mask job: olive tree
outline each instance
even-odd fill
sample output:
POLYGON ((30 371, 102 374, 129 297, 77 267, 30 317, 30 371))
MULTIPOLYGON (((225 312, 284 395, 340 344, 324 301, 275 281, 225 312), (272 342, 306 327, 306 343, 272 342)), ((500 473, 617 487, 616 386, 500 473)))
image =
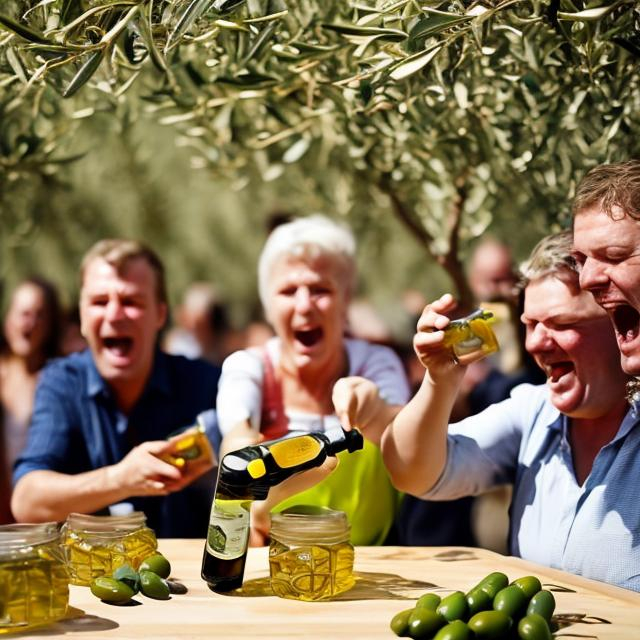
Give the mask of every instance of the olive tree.
MULTIPOLYGON (((257 194, 266 188, 279 192, 312 191, 326 208, 348 218, 357 230, 392 213, 451 277, 462 299, 470 297, 460 261, 466 241, 483 233, 494 222, 543 230, 562 224, 575 181, 592 165, 636 154, 640 99, 638 76, 640 10, 632 0, 585 2, 581 0, 423 0, 359 0, 31 0, 5 3, 0 19, 0 83, 4 91, 0 103, 0 190, 6 195, 23 180, 54 181, 57 167, 78 157, 72 135, 80 120, 108 116, 122 123, 148 116, 178 131, 180 144, 190 149, 192 167, 224 176, 236 187, 257 194)), ((13 234, 26 231, 39 221, 8 214, 3 206, 3 226, 13 234)))

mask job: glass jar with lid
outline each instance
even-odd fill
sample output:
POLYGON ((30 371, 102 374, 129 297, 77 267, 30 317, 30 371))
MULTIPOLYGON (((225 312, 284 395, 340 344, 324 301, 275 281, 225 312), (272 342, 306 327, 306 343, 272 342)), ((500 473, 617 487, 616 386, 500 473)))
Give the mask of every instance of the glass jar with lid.
POLYGON ((147 527, 144 513, 135 511, 123 516, 96 516, 73 513, 69 515, 61 530, 61 540, 68 567, 70 582, 76 585, 90 585, 93 579, 102 575, 111 575, 116 568, 124 564, 130 564, 136 569, 146 557, 157 551, 157 540, 153 530, 147 527))
POLYGON ((345 513, 324 507, 294 506, 280 513, 272 514, 269 556, 271 586, 274 593, 280 597, 308 601, 327 599, 350 589, 355 583, 353 572, 354 548, 350 541, 350 526, 345 513))
POLYGON ((58 620, 66 616, 69 597, 68 578, 65 561, 59 543, 59 532, 56 523, 43 524, 16 524, 0 526, 0 633, 11 631, 21 631, 58 620))

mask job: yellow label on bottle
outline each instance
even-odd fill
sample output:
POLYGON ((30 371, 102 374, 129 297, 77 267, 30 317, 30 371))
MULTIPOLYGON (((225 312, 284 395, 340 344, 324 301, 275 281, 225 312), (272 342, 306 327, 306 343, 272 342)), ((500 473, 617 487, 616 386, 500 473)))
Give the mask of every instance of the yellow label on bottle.
POLYGON ((321 444, 314 438, 310 436, 298 436, 275 443, 268 447, 275 461, 280 468, 290 468, 306 462, 315 458, 320 452, 322 448, 321 444))

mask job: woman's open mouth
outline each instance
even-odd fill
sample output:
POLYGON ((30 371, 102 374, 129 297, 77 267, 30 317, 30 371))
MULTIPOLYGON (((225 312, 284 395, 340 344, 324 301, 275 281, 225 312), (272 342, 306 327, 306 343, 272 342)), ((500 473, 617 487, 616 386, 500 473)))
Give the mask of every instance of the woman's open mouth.
POLYGON ((574 370, 574 364, 570 361, 564 361, 560 362, 556 362, 551 364, 547 364, 544 366, 544 370, 547 376, 548 382, 554 383, 559 381, 564 376, 574 370))
POLYGON ((323 331, 320 327, 308 330, 302 330, 294 331, 294 336, 295 340, 301 344, 306 347, 311 347, 318 343, 322 339, 323 335, 323 331))

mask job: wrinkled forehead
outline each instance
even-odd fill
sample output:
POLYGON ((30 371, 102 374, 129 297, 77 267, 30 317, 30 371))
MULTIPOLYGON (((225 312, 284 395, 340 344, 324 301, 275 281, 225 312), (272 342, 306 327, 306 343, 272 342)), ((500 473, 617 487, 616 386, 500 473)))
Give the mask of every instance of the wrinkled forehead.
POLYGON ((152 268, 144 258, 138 257, 129 259, 120 264, 116 265, 101 257, 96 257, 87 264, 82 275, 82 284, 81 295, 92 294, 107 291, 114 288, 124 293, 156 291, 157 287, 157 278, 152 268))
POLYGON ((272 284, 277 280, 294 280, 301 277, 316 280, 329 280, 341 287, 347 287, 345 259, 340 255, 314 251, 315 252, 293 253, 283 254, 274 261, 270 273, 272 284))
POLYGON ((590 292, 580 289, 577 273, 564 272, 531 280, 524 289, 524 308, 522 317, 523 321, 550 321, 563 318, 572 318, 585 320, 606 317, 606 312, 598 305, 590 292))

